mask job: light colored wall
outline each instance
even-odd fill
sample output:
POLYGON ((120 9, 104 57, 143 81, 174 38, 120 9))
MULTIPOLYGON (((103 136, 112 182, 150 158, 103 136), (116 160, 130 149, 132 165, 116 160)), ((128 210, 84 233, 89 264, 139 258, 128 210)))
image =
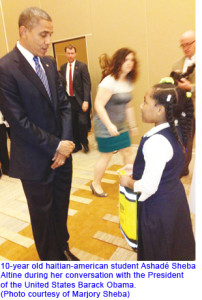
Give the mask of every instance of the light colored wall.
MULTIPOLYGON (((53 19, 54 27, 53 41, 63 40, 86 35, 89 64, 89 69, 92 81, 92 95, 94 100, 100 77, 100 70, 98 62, 99 55, 106 51, 110 55, 118 49, 124 46, 132 48, 136 51, 139 62, 139 75, 134 94, 134 105, 139 126, 139 136, 132 141, 138 144, 140 137, 152 126, 141 123, 141 119, 139 106, 143 100, 145 91, 162 77, 167 76, 170 72, 173 63, 183 55, 179 47, 179 38, 182 33, 189 29, 195 29, 195 0, 91 0, 0 0, 2 7, 2 13, 0 16, 0 35, 1 39, 0 48, 0 55, 7 53, 6 42, 7 37, 9 52, 13 48, 18 37, 17 21, 20 13, 23 9, 29 6, 38 6, 47 11, 53 19), (3 31, 3 19, 5 20, 6 32, 3 31)), ((49 55, 53 54, 50 47, 49 55)))

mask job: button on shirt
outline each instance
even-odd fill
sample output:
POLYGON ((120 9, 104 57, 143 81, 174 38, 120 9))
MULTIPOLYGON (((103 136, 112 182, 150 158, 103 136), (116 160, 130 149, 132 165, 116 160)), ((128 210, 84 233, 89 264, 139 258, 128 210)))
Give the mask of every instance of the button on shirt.
POLYGON ((157 133, 162 130, 169 127, 169 123, 164 123, 154 127, 143 136, 151 137, 143 144, 143 153, 145 161, 145 168, 141 179, 134 182, 134 192, 141 192, 141 197, 140 195, 139 201, 144 201, 156 192, 158 188, 165 166, 168 161, 172 159, 173 155, 173 149, 169 141, 162 135, 157 133))
MULTIPOLYGON (((69 90, 69 75, 70 63, 67 63, 66 76, 66 84, 67 82, 66 87, 66 91, 68 95, 70 95, 69 90)), ((72 78, 73 81, 74 72, 75 64, 76 60, 74 60, 71 64, 72 78)))

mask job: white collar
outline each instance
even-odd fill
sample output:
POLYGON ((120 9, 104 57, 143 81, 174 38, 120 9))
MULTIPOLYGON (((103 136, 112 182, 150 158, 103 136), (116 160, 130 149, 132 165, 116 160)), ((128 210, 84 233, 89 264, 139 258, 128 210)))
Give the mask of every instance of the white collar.
POLYGON ((161 124, 154 127, 147 132, 144 136, 145 137, 149 137, 158 132, 166 128, 170 127, 170 126, 168 122, 161 124))
POLYGON ((185 59, 194 63, 195 63, 196 55, 195 57, 195 53, 191 58, 187 57, 185 59))
POLYGON ((71 64, 72 67, 74 67, 76 60, 76 59, 71 63, 68 62, 68 66, 71 64))
POLYGON ((17 41, 17 47, 24 57, 29 61, 33 61, 33 59, 34 55, 29 51, 21 45, 19 41, 17 41))
MULTIPOLYGON (((29 51, 21 45, 19 41, 17 41, 17 47, 18 49, 28 62, 31 65, 35 72, 36 72, 35 65, 35 63, 33 59, 34 57, 34 55, 29 51)), ((40 57, 39 58, 39 63, 42 69, 44 70, 44 68, 41 62, 40 57)))

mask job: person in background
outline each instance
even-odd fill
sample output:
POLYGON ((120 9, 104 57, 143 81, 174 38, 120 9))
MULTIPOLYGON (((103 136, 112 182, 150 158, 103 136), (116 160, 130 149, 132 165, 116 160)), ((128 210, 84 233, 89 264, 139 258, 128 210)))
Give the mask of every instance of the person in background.
POLYGON ((2 174, 7 175, 9 174, 9 160, 7 144, 7 132, 4 119, 2 114, 0 110, 0 164, 1 162, 0 171, 0 176, 1 178, 2 174))
POLYGON ((75 47, 72 45, 68 45, 65 49, 65 55, 67 58, 68 62, 61 66, 61 70, 60 71, 64 78, 66 82, 66 91, 68 96, 70 100, 72 112, 72 119, 73 137, 75 145, 74 152, 77 152, 83 148, 85 153, 89 153, 88 136, 88 132, 90 128, 89 119, 90 110, 91 104, 91 82, 89 73, 86 64, 77 60, 76 59, 77 52, 75 47))
POLYGON ((105 78, 109 71, 111 60, 109 56, 107 55, 109 54, 104 53, 103 54, 99 56, 99 64, 102 71, 102 74, 101 81, 105 78))
POLYGON ((190 94, 175 85, 173 79, 166 80, 162 80, 160 84, 154 85, 145 95, 144 102, 141 106, 142 117, 142 121, 148 123, 153 123, 156 125, 143 136, 138 149, 137 154, 133 167, 133 176, 122 175, 120 179, 120 184, 131 189, 135 192, 141 193, 138 203, 138 260, 161 261, 195 260, 195 244, 192 227, 189 208, 184 188, 179 178, 179 176, 185 164, 185 149, 192 131, 193 111, 193 103, 190 94))
MULTIPOLYGON (((189 67, 194 66, 192 65, 196 63, 195 58, 195 46, 196 42, 195 37, 195 32, 192 30, 188 30, 181 35, 180 42, 180 47, 182 48, 184 55, 181 59, 176 62, 172 67, 172 71, 178 72, 181 73, 185 73, 189 67)), ((190 91, 192 93, 192 97, 194 106, 195 108, 195 69, 194 67, 192 73, 187 76, 189 77, 184 77, 177 81, 178 86, 184 90, 186 91, 190 91)), ((181 174, 180 173, 180 177, 189 175, 189 166, 192 156, 193 141, 195 133, 195 119, 193 120, 192 135, 187 145, 186 154, 186 163, 184 168, 181 174)))
POLYGON ((11 154, 9 175, 16 178, 20 178, 27 199, 34 239, 40 259, 49 261, 60 260, 79 260, 70 252, 68 243, 69 235, 67 228, 67 220, 72 174, 72 159, 71 154, 74 148, 72 140, 71 113, 71 108, 58 74, 54 60, 45 56, 51 41, 53 26, 51 17, 43 10, 37 7, 29 7, 22 12, 19 17, 19 40, 15 49, 0 59, 0 109, 11 127, 11 154))
POLYGON ((100 154, 94 169, 94 179, 90 187, 91 187, 92 193, 100 197, 105 197, 108 195, 102 190, 101 181, 103 176, 114 151, 120 150, 120 151, 123 156, 124 164, 132 163, 134 159, 133 153, 130 147, 131 143, 129 134, 129 130, 132 136, 137 133, 137 126, 131 101, 132 99, 132 92, 134 88, 133 84, 137 77, 137 64, 136 55, 134 51, 128 48, 121 48, 115 52, 112 58, 111 65, 107 76, 103 79, 99 85, 95 101, 95 105, 94 130, 100 154))

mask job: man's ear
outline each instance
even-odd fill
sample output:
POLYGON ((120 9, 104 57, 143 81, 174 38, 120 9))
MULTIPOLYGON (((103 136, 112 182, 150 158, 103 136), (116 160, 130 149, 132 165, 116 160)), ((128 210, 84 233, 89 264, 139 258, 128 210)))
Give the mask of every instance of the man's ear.
POLYGON ((19 30, 20 37, 24 37, 26 35, 27 29, 25 26, 21 26, 20 25, 19 30))

